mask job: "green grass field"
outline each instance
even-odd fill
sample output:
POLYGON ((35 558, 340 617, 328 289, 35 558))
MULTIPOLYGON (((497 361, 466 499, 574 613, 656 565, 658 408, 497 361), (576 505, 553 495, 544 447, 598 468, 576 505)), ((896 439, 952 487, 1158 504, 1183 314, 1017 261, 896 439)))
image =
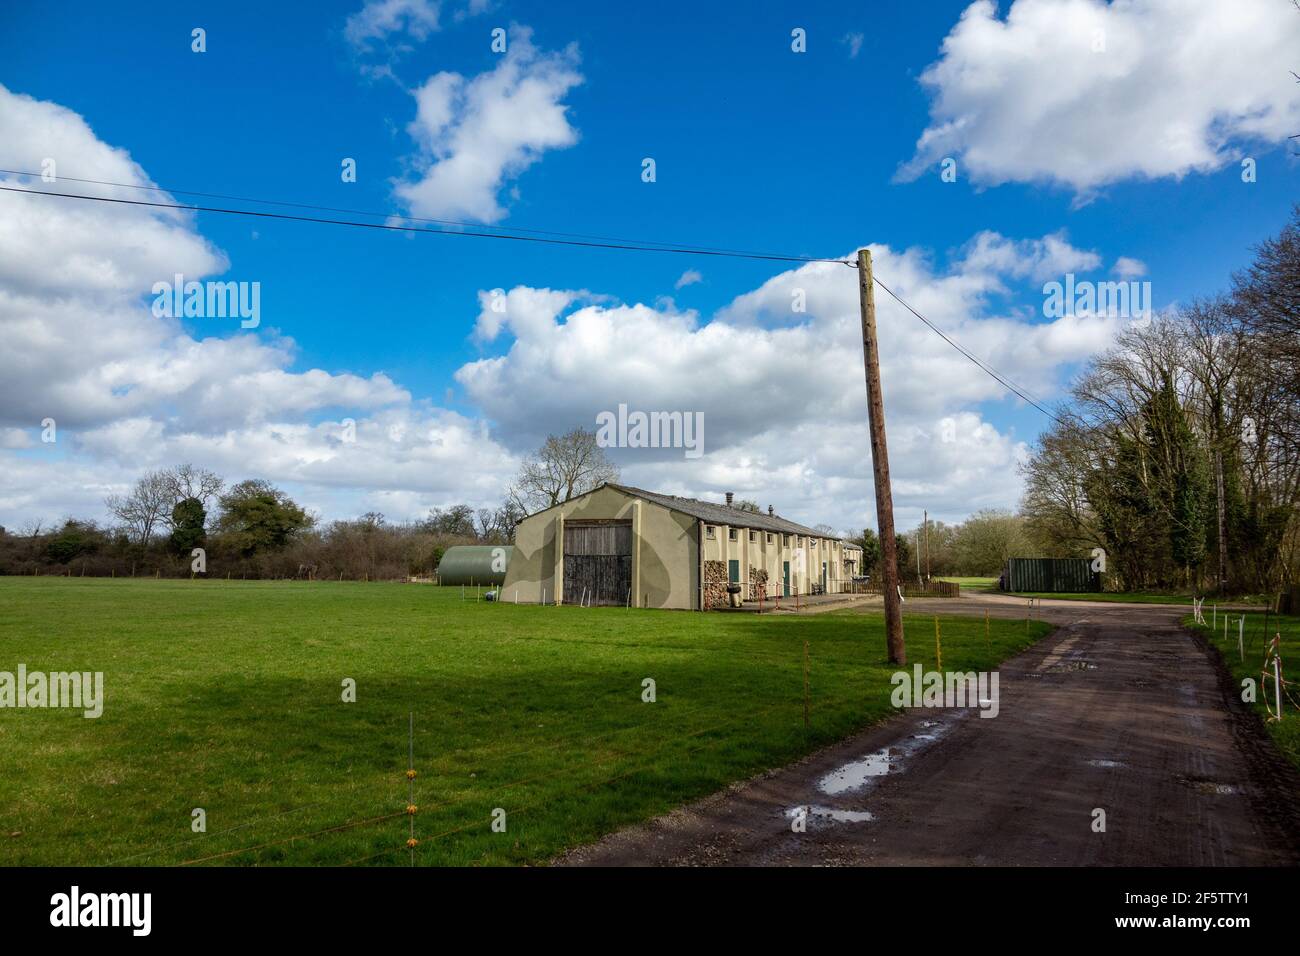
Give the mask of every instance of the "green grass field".
MULTIPOLYGON (((1268 614, 1265 628, 1266 615, 1260 611, 1218 613, 1216 622, 1208 607, 1202 610, 1207 625, 1199 629, 1219 651, 1240 688, 1244 678, 1253 678, 1259 688, 1254 708, 1263 720, 1269 717, 1261 693, 1266 692, 1271 706, 1274 698, 1272 678, 1262 675, 1266 640, 1276 634, 1280 634, 1282 674, 1294 680, 1300 670, 1300 616, 1268 614), (1237 622, 1245 617, 1244 634, 1237 622), (1224 626, 1225 618, 1227 622, 1226 637, 1224 626)), ((1281 751, 1300 768, 1300 711, 1284 691, 1281 721, 1267 721, 1267 727, 1281 751)), ((1300 701, 1300 687, 1290 689, 1290 696, 1300 701)), ((1188 617, 1184 622, 1193 628, 1192 618, 1188 617)))
MULTIPOLYGON (((103 671, 106 703, 98 720, 70 710, 0 709, 0 864, 409 864, 407 802, 408 714, 414 713, 417 865, 542 863, 558 852, 790 760, 891 713, 880 615, 853 610, 802 617, 520 606, 462 601, 460 589, 394 584, 123 580, 0 577, 0 671, 103 671), (803 641, 810 646, 811 730, 803 724, 803 641), (207 813, 207 833, 190 832, 194 807, 207 813), (341 702, 343 678, 356 680, 357 702, 341 702), (493 808, 506 810, 506 833, 489 828, 493 808), (642 702, 644 677, 657 682, 657 702, 642 702)), ((982 620, 942 618, 945 669, 984 670, 1048 632, 1046 625, 994 621, 988 642, 982 620)), ((910 661, 934 666, 933 623, 909 620, 910 661)))
POLYGON ((989 591, 996 590, 998 577, 975 577, 947 576, 938 579, 940 580, 959 584, 963 592, 968 590, 981 591, 989 591))

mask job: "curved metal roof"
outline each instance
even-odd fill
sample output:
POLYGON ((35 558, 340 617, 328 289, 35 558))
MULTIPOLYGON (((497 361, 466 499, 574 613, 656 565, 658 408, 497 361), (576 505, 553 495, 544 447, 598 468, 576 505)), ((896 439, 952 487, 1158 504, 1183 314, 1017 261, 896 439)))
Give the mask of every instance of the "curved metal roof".
POLYGON ((495 585, 504 585, 507 567, 513 556, 514 545, 486 545, 480 546, 462 545, 449 548, 443 555, 436 572, 440 583, 446 585, 472 584, 495 585), (496 561, 503 566, 501 571, 493 571, 493 564, 500 551, 504 551, 504 561, 496 561))

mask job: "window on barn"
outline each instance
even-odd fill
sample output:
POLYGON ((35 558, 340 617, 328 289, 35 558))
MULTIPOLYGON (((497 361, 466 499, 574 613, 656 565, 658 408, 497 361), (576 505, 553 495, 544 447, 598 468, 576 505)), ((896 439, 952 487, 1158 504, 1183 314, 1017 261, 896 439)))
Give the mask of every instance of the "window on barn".
POLYGON ((714 526, 706 526, 706 538, 711 539, 715 539, 715 530, 714 526))
POLYGON ((782 545, 786 547, 790 546, 790 535, 786 534, 782 534, 782 545))
POLYGON ((766 533, 766 544, 772 544, 773 540, 773 535, 770 533, 766 533))
POLYGON ((730 541, 737 541, 737 530, 734 528, 730 528, 729 531, 728 537, 730 541))
POLYGON ((750 542, 757 542, 757 533, 751 529, 748 536, 750 542))

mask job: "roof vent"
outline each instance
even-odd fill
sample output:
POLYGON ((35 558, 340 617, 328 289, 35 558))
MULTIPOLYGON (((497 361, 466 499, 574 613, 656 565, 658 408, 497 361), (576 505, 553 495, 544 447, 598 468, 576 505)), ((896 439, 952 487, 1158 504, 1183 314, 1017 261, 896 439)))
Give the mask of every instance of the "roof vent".
POLYGON ((726 504, 729 508, 733 505, 734 493, 732 492, 726 492, 725 495, 726 504))
POLYGON ((774 507, 770 505, 768 507, 768 512, 769 516, 774 516, 774 507))

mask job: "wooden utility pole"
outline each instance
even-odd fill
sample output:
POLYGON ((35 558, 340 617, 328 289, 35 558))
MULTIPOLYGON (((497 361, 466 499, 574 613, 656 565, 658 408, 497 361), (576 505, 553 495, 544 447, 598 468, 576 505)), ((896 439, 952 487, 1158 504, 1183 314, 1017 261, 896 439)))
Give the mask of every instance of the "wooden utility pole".
POLYGON ((891 663, 901 665, 907 663, 903 633, 895 532, 877 343, 871 255, 869 249, 860 249, 858 256, 861 314, 875 494, 880 544, 882 589, 884 602, 888 657, 891 663))

